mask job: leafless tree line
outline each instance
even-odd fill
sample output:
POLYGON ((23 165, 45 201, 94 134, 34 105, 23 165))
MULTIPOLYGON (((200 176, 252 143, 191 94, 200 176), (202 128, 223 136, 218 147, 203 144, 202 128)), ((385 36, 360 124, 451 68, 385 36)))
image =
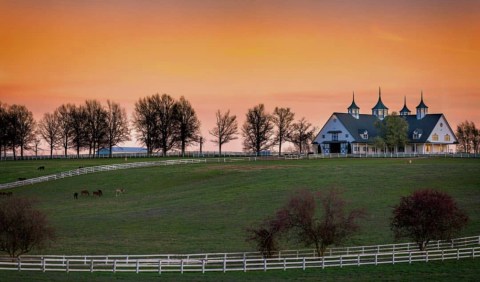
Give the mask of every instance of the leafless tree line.
MULTIPOLYGON (((46 113, 38 122, 34 120, 32 112, 22 105, 7 105, 0 102, 0 152, 5 156, 10 150, 16 160, 18 151, 22 159, 26 150, 32 150, 37 154, 42 140, 48 144, 49 153, 52 158, 55 150, 62 150, 66 157, 69 150, 74 150, 78 157, 81 151, 87 151, 90 156, 95 157, 102 148, 107 148, 111 157, 113 147, 131 139, 131 129, 135 129, 137 141, 147 148, 148 154, 160 152, 165 155, 172 149, 180 150, 184 154, 187 147, 197 143, 202 146, 205 140, 200 131, 200 122, 194 109, 189 101, 182 96, 177 100, 166 94, 141 97, 137 102, 130 122, 125 111, 118 103, 108 100, 105 106, 96 100, 86 100, 84 104, 76 105, 68 103, 61 105, 52 112, 46 113)), ((208 133, 213 137, 212 142, 217 145, 221 154, 223 145, 239 138, 238 135, 242 134, 244 151, 260 154, 278 145, 278 153, 282 154, 282 145, 286 142, 291 142, 299 153, 306 152, 314 137, 315 128, 304 118, 294 122, 295 114, 288 108, 275 108, 273 113, 268 113, 262 103, 248 110, 244 124, 239 128, 237 117, 228 111, 217 111, 215 125, 208 133)))

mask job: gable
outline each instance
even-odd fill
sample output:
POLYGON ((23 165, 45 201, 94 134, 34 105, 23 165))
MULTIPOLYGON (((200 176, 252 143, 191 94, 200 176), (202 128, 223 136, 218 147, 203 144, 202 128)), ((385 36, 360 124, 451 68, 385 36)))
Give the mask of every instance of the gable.
POLYGON ((450 127, 444 115, 441 115, 437 122, 433 127, 431 132, 427 139, 428 142, 437 143, 445 143, 452 144, 457 142, 457 140, 454 133, 450 127))
POLYGON ((345 141, 350 142, 354 141, 352 134, 345 126, 339 118, 339 115, 343 114, 333 113, 331 117, 327 121, 315 138, 314 142, 320 144, 320 143, 332 141, 333 136, 335 135, 338 137, 338 141, 345 141))

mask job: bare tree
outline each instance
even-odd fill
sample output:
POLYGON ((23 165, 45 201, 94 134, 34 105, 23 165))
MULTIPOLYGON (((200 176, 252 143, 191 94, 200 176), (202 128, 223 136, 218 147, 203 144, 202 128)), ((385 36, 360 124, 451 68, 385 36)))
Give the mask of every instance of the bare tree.
POLYGON ((63 148, 65 157, 67 156, 68 152, 69 145, 71 144, 72 132, 72 118, 73 114, 72 113, 76 107, 72 104, 63 104, 56 109, 54 115, 58 116, 58 120, 60 131, 61 145, 63 148))
POLYGON ((217 109, 216 116, 216 122, 215 127, 208 133, 217 138, 211 141, 215 143, 219 146, 219 154, 223 153, 222 152, 222 145, 239 138, 234 135, 238 135, 238 124, 235 115, 230 116, 230 110, 229 110, 223 114, 217 109))
POLYGON ((261 151, 268 150, 273 144, 272 137, 274 129, 272 118, 270 114, 266 113, 265 108, 263 104, 259 104, 252 109, 249 109, 246 115, 246 119, 243 125, 242 129, 242 133, 244 138, 243 145, 245 151, 252 151, 258 155, 259 155, 261 151))
POLYGON ((11 146, 14 157, 16 160, 16 149, 19 148, 20 150, 20 157, 23 159, 25 149, 28 150, 30 144, 34 141, 35 134, 34 134, 36 125, 32 112, 28 110, 25 106, 21 105, 11 105, 8 110, 7 119, 9 122, 7 127, 11 146))
POLYGON ((179 142, 179 146, 181 150, 183 157, 185 154, 185 150, 187 146, 195 142, 198 142, 200 134, 200 123, 194 110, 189 101, 182 96, 174 105, 174 117, 176 121, 177 125, 177 132, 176 134, 179 142))
POLYGON ((420 250, 425 250, 430 240, 446 240, 450 239, 468 223, 468 217, 465 212, 458 207, 454 199, 449 195, 443 192, 431 190, 421 190, 415 192, 408 196, 401 198, 399 205, 395 206, 393 212, 393 217, 391 223, 391 227, 396 239, 405 237, 413 239, 417 244, 420 250))
POLYGON ((56 110, 54 113, 45 113, 42 119, 39 123, 38 130, 41 137, 48 143, 50 150, 50 158, 53 158, 53 150, 59 147, 62 139, 61 132, 59 114, 56 110))
POLYGON ((275 107, 272 118, 275 125, 276 125, 277 129, 275 133, 275 141, 279 147, 278 155, 280 156, 282 151, 282 143, 289 140, 288 139, 290 135, 292 123, 294 119, 294 113, 290 111, 290 108, 281 108, 275 107))
POLYGON ((69 120, 70 124, 69 123, 70 135, 69 143, 76 151, 77 156, 79 158, 80 150, 84 148, 88 145, 87 128, 87 120, 85 108, 84 106, 73 106, 70 110, 69 114, 70 114, 69 120))
POLYGON ((45 215, 41 211, 34 209, 32 201, 25 198, 8 197, 0 200, 0 251, 6 252, 10 257, 14 258, 26 253, 35 248, 41 248, 49 241, 54 239, 54 229, 49 224, 45 215))
POLYGON ((264 258, 268 258, 273 256, 279 249, 279 240, 282 234, 285 230, 287 221, 285 217, 279 216, 285 214, 277 214, 276 218, 268 218, 263 221, 259 226, 247 228, 247 237, 246 241, 255 243, 257 250, 261 253, 264 258))
POLYGON ((95 100, 87 100, 84 107, 86 122, 86 130, 89 149, 89 155, 93 154, 93 157, 98 152, 107 134, 107 112, 102 106, 99 101, 95 100))
POLYGON ((288 140, 295 145, 295 146, 301 155, 304 151, 308 151, 309 145, 315 137, 315 133, 316 129, 315 127, 312 128, 310 123, 303 117, 302 119, 292 125, 292 128, 288 140))
POLYGON ((8 145, 8 106, 0 101, 0 159, 3 151, 3 156, 6 157, 6 152, 8 145))
POLYGON ((294 195, 290 199, 288 203, 284 208, 284 213, 280 212, 276 214, 287 214, 288 224, 288 229, 294 231, 298 240, 307 246, 314 245, 319 256, 323 256, 327 246, 334 244, 339 244, 346 238, 359 229, 356 220, 364 216, 363 210, 353 210, 347 214, 345 210, 346 202, 342 199, 339 191, 335 189, 331 189, 325 194, 316 194, 320 201, 322 214, 317 218, 317 215, 315 195, 311 192, 307 190, 300 190, 294 195))
POLYGON ((164 93, 161 97, 157 94, 149 97, 149 101, 153 106, 156 118, 156 126, 157 130, 156 133, 158 137, 155 141, 156 147, 161 149, 164 156, 166 156, 168 151, 175 147, 178 141, 178 137, 177 135, 178 129, 178 125, 177 121, 175 117, 175 112, 174 108, 175 104, 175 100, 170 96, 164 93))
POLYGON ((128 127, 128 121, 126 112, 124 108, 121 108, 119 104, 108 100, 107 103, 107 113, 106 117, 107 131, 106 137, 109 150, 109 156, 112 157, 112 150, 113 146, 126 141, 130 141, 130 131, 128 127))
POLYGON ((465 121, 460 123, 457 127, 456 136, 458 141, 457 150, 462 152, 471 153, 471 152, 475 153, 479 153, 480 137, 480 131, 476 127, 474 122, 465 120, 465 121))
POLYGON ((135 109, 133 115, 133 124, 135 129, 137 133, 137 140, 147 147, 147 152, 150 156, 155 148, 155 142, 157 133, 156 111, 153 105, 150 101, 150 98, 146 97, 147 98, 140 98, 135 104, 135 109))

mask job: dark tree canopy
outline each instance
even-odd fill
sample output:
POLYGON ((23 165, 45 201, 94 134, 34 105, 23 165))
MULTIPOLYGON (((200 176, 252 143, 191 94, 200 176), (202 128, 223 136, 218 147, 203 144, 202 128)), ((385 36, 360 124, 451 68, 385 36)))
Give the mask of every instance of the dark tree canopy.
POLYGON ((274 133, 274 126, 271 115, 266 112, 263 104, 259 104, 253 108, 248 110, 245 121, 242 128, 242 133, 244 138, 243 145, 245 151, 250 151, 255 153, 259 155, 261 151, 268 150, 275 143, 271 140, 274 133))
POLYGON ((223 153, 222 152, 222 145, 239 138, 235 136, 238 134, 238 124, 235 115, 231 116, 229 110, 223 114, 217 109, 216 116, 216 121, 215 126, 209 133, 216 138, 211 141, 215 143, 219 146, 219 154, 223 153))
POLYGON ((102 106, 100 102, 96 100, 87 100, 83 108, 86 120, 85 128, 86 130, 86 143, 88 144, 89 154, 94 156, 99 151, 101 146, 105 144, 106 139, 108 130, 107 117, 108 113, 102 106))
POLYGON ((72 106, 69 112, 70 118, 69 116, 69 121, 70 137, 69 142, 70 146, 76 150, 77 157, 79 157, 80 151, 84 148, 88 146, 89 142, 87 126, 87 115, 84 105, 78 106, 72 106))
POLYGON ((135 104, 135 109, 133 115, 133 124, 135 129, 137 133, 137 140, 146 146, 148 154, 151 154, 155 148, 155 143, 157 127, 156 122, 156 111, 153 104, 150 101, 150 97, 145 97, 139 99, 135 104))
POLYGON ((280 157, 282 150, 282 144, 289 139, 291 132, 295 114, 291 112, 290 108, 281 108, 275 107, 272 117, 272 120, 276 127, 275 137, 275 141, 279 147, 278 154, 280 157))
POLYGON ((252 242, 256 245, 256 249, 261 253, 263 257, 268 258, 273 256, 275 252, 279 251, 279 240, 281 233, 285 230, 287 221, 278 214, 276 218, 269 218, 265 220, 257 227, 253 227, 247 228, 247 241, 252 242))
POLYGON ((31 200, 25 198, 7 197, 0 200, 0 251, 6 252, 12 257, 17 257, 30 251, 34 248, 41 248, 49 241, 54 239, 54 229, 49 224, 45 215, 40 211, 35 209, 31 200))
POLYGON ((0 155, 1 157, 3 151, 3 155, 6 155, 6 151, 8 146, 8 121, 7 114, 8 114, 7 110, 8 106, 0 101, 0 155))
POLYGON ((443 192, 432 190, 421 190, 415 192, 409 196, 402 197, 399 204, 394 207, 391 226, 396 238, 409 238, 415 241, 418 245, 420 250, 425 250, 430 240, 445 240, 450 239, 468 223, 468 217, 464 211, 459 208, 453 198, 447 194, 443 192))
POLYGON ((404 147, 408 140, 408 124, 406 120, 395 112, 394 112, 390 115, 389 115, 382 120, 377 122, 376 125, 379 131, 379 135, 383 140, 390 151, 393 152, 398 150, 398 147, 404 147))

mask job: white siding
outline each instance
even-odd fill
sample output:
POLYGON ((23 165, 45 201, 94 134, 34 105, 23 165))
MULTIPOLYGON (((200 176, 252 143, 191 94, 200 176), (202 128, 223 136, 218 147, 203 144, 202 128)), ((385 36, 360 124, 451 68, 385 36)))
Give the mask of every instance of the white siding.
MULTIPOLYGON (((453 144, 456 140, 454 133, 449 127, 447 122, 444 116, 442 115, 435 126, 433 130, 429 136, 427 140, 432 143, 435 144, 453 144), (446 141, 445 138, 446 135, 450 136, 450 141, 446 141), (438 140, 434 140, 434 135, 438 136, 438 140)), ((436 149, 435 152, 439 152, 436 149)))
POLYGON ((342 132, 338 134, 338 141, 346 141, 350 142, 355 141, 350 132, 348 132, 344 125, 340 122, 335 115, 334 113, 328 120, 317 136, 315 140, 318 144, 320 144, 325 141, 332 141, 332 134, 327 132, 332 131, 340 131, 342 132))

